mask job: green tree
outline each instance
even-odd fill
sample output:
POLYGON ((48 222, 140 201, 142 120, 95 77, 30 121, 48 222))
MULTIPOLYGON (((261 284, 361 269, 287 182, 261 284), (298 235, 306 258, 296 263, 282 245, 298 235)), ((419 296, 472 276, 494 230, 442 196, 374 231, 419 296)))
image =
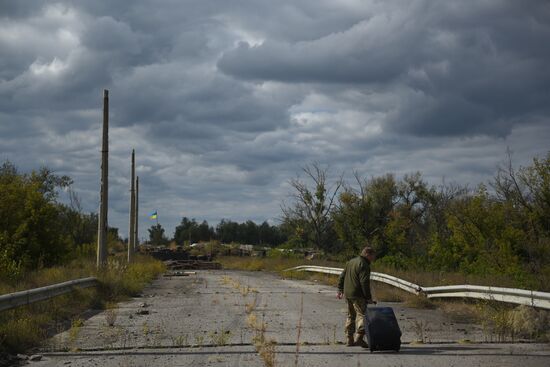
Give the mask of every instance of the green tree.
POLYGON ((335 200, 340 189, 343 183, 342 176, 329 186, 327 180, 328 168, 323 168, 318 164, 315 163, 302 169, 310 183, 305 182, 298 178, 290 180, 290 185, 295 190, 291 193, 292 203, 290 206, 282 204, 283 219, 287 224, 294 227, 294 240, 308 239, 304 246, 312 246, 319 249, 330 250, 334 245, 335 235, 331 215, 335 205, 335 200))
POLYGON ((203 220, 200 225, 197 226, 197 240, 200 241, 209 241, 215 237, 214 231, 212 227, 210 227, 207 221, 203 220))
POLYGON ((187 242, 190 244, 195 242, 204 241, 209 241, 215 237, 215 233, 213 228, 209 226, 207 221, 205 220, 199 225, 195 219, 190 220, 186 217, 183 217, 179 225, 175 229, 174 236, 174 240, 178 246, 183 246, 187 242))
POLYGON ((59 204, 59 208, 61 213, 60 220, 62 221, 65 234, 70 237, 73 246, 80 246, 86 244, 95 244, 97 241, 98 221, 98 217, 97 213, 83 213, 81 201, 77 194, 69 187, 67 191, 68 192, 69 202, 68 204, 59 204))
POLYGON ((169 242, 165 235, 165 231, 161 224, 155 224, 157 225, 152 225, 148 230, 150 243, 155 246, 166 246, 169 242))
POLYGON ((198 231, 198 225, 194 218, 191 220, 186 217, 183 217, 179 225, 175 227, 174 240, 178 246, 183 246, 187 242, 190 244, 197 241, 196 235, 198 231))
POLYGON ((397 188, 394 176, 389 174, 384 176, 369 179, 361 178, 356 172, 355 177, 358 188, 346 187, 339 197, 339 202, 337 208, 333 213, 334 226, 339 240, 343 245, 347 257, 356 255, 362 248, 366 240, 373 245, 381 257, 386 254, 388 246, 384 234, 384 230, 390 219, 390 215, 394 207, 397 193, 397 188))
POLYGON ((64 227, 62 212, 57 201, 57 189, 69 187, 71 180, 66 176, 57 176, 46 168, 26 174, 20 174, 14 165, 6 161, 0 168, 0 193, 2 198, 0 202, 0 257, 5 264, 0 264, 3 269, 11 269, 17 273, 25 269, 54 265, 62 262, 71 256, 71 240, 64 227))
MULTIPOLYGON (((496 274, 505 274, 513 277, 521 283, 526 280, 517 250, 523 245, 524 233, 513 224, 507 214, 508 209, 506 204, 497 201, 489 195, 486 189, 482 184, 476 194, 472 196, 455 202, 452 210, 448 216, 448 224, 451 234, 448 248, 438 249, 438 253, 448 257, 442 265, 446 267, 457 268, 468 273, 476 273, 485 275, 496 274)), ((436 253, 432 251, 432 255, 436 257, 436 253)))
POLYGON ((239 242, 239 224, 228 219, 222 219, 216 227, 216 235, 219 240, 223 243, 239 242))
POLYGON ((506 163, 498 168, 497 174, 491 184, 496 193, 496 200, 502 204, 506 210, 506 217, 511 226, 523 232, 523 244, 516 246, 515 251, 526 265, 527 272, 538 275, 541 280, 550 281, 550 222, 550 152, 543 158, 534 158, 531 166, 521 167, 517 170, 513 167, 511 153, 508 152, 506 163))
POLYGON ((401 258, 408 258, 421 257, 426 254, 425 241, 427 233, 426 218, 429 207, 430 191, 419 172, 414 173, 416 174, 407 175, 397 184, 396 203, 390 215, 390 219, 385 227, 384 234, 386 238, 386 243, 385 252, 401 258))

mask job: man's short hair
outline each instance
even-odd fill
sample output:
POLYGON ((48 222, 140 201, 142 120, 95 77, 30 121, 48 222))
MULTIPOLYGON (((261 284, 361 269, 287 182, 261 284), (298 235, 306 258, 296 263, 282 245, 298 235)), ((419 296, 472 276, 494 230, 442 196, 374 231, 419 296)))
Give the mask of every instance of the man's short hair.
POLYGON ((374 249, 372 247, 368 246, 367 246, 362 250, 361 255, 361 256, 366 257, 369 255, 374 255, 375 253, 374 249))

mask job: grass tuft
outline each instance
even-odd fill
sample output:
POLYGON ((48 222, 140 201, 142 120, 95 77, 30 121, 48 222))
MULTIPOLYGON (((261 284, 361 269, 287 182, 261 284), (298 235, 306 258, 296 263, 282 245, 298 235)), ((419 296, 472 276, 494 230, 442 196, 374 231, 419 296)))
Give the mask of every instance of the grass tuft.
POLYGON ((428 298, 423 295, 414 295, 410 294, 412 295, 408 295, 407 300, 406 298, 405 304, 407 307, 421 309, 433 309, 437 308, 437 306, 432 300, 428 298))

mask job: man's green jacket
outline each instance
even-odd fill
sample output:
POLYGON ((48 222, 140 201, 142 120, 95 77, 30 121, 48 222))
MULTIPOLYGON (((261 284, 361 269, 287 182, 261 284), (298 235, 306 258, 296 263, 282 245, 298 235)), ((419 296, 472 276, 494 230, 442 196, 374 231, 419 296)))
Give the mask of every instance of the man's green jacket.
POLYGON ((362 298, 367 300, 371 300, 370 281, 370 262, 365 257, 359 256, 352 259, 347 262, 344 269, 339 278, 338 289, 344 293, 345 298, 354 299, 362 298))

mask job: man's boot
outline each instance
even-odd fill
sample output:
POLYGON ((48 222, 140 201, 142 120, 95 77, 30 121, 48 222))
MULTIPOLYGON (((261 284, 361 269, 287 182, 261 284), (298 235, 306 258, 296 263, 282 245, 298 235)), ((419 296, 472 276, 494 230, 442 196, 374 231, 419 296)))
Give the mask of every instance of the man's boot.
POLYGON ((350 346, 354 346, 355 344, 355 343, 354 339, 353 334, 352 335, 348 335, 347 338, 347 344, 345 345, 350 346))
POLYGON ((355 347, 356 346, 359 346, 363 348, 368 348, 368 344, 367 343, 364 339, 364 334, 360 333, 358 333, 354 342, 355 347))

